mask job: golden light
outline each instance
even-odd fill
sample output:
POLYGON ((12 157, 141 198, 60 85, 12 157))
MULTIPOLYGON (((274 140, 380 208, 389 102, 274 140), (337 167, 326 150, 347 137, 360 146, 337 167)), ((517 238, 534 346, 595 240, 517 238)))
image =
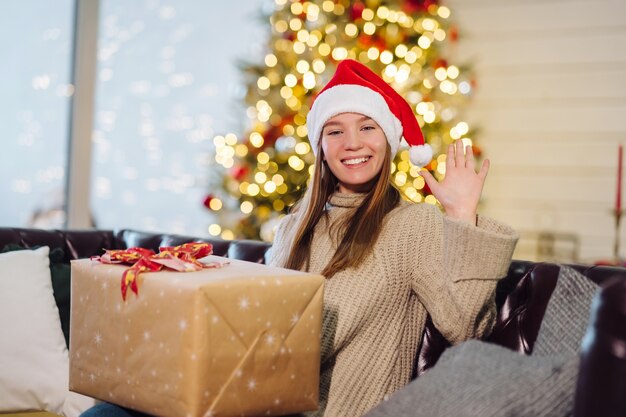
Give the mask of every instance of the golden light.
POLYGON ((461 136, 456 126, 450 129, 450 137, 455 140, 460 138, 461 136))
POLYGON ((260 187, 256 184, 252 183, 254 184, 250 184, 247 189, 247 194, 251 196, 257 196, 260 191, 260 187))
POLYGON ((234 233, 230 230, 226 229, 222 232, 221 237, 222 239, 227 240, 233 240, 235 237, 234 233))
POLYGON ((306 126, 304 125, 300 126, 298 126, 296 130, 296 134, 301 137, 306 137, 308 132, 306 126))
POLYGON ((342 47, 337 47, 339 48, 335 48, 332 52, 332 57, 336 60, 344 60, 348 55, 347 49, 342 47))
POLYGON ((290 9, 292 14, 297 15, 298 15, 304 12, 303 6, 302 4, 298 2, 295 2, 291 4, 290 9))
POLYGON ((445 19, 447 19, 450 15, 450 9, 444 6, 440 6, 437 11, 437 14, 441 17, 445 19))
POLYGON ((466 122, 462 121, 461 121, 456 126, 460 134, 463 135, 467 134, 469 130, 469 126, 466 122))
POLYGON ((295 75, 290 73, 285 76, 285 85, 289 87, 295 87, 297 83, 298 80, 296 76, 295 75))
POLYGON ((403 44, 400 44, 396 46, 395 51, 395 55, 400 58, 404 58, 407 54, 408 50, 407 46, 403 44))
POLYGON ((399 17, 400 16, 398 12, 391 10, 390 10, 388 15, 387 20, 392 23, 396 23, 398 21, 399 17))
POLYGON ((259 164, 266 164, 268 163, 270 159, 269 155, 265 152, 260 152, 257 156, 257 160, 259 164))
POLYGON ((272 177, 272 181, 278 186, 279 186, 284 183, 284 179, 281 174, 276 174, 272 177))
POLYGON ((429 109, 429 107, 427 103, 425 102, 421 102, 417 104, 416 108, 416 112, 421 115, 424 115, 429 109))
POLYGON ((208 231, 212 236, 216 236, 220 234, 221 232, 221 226, 217 224, 212 224, 208 227, 208 231))
POLYGON ((435 40, 440 41, 440 42, 445 40, 446 36, 446 32, 442 29, 438 28, 433 32, 433 36, 435 40))
POLYGON ((303 85, 306 89, 310 89, 314 88, 316 84, 316 80, 315 75, 314 73, 309 71, 304 74, 303 79, 303 85))
POLYGON ((358 29, 356 25, 352 23, 348 23, 345 27, 344 32, 350 37, 355 37, 358 33, 358 29))
POLYGON ((456 79, 459 75, 460 73, 459 68, 453 65, 450 65, 447 70, 447 76, 451 79, 456 79))
POLYGON ((413 181, 413 187, 415 187, 415 189, 420 190, 424 188, 425 184, 423 177, 419 176, 417 176, 413 181))
POLYGON ((321 56, 327 56, 330 54, 331 50, 331 46, 325 43, 321 43, 318 48, 318 52, 319 52, 321 56))
POLYGON ((301 42, 305 43, 308 41, 309 35, 308 31, 304 29, 301 30, 297 32, 297 39, 301 42))
POLYGON ((406 172, 409 171, 410 167, 410 166, 406 160, 401 160, 397 165, 397 169, 400 171, 406 172))
POLYGON ((280 6, 283 6, 286 2, 288 0, 275 0, 275 3, 280 6))
POLYGON ((300 102, 299 101, 295 96, 291 96, 286 100, 286 104, 293 110, 297 110, 300 106, 300 102))
POLYGON ((374 11, 368 8, 365 8, 362 12, 361 16, 362 16, 363 19, 367 21, 371 21, 374 17, 374 11))
POLYGON ((332 12, 334 8, 334 2, 330 0, 327 0, 322 3, 322 9, 326 12, 332 12))
POLYGON ((378 49, 374 47, 370 47, 368 51, 367 50, 367 55, 370 60, 374 60, 378 58, 379 54, 379 50, 378 49))
POLYGON ((306 49, 306 45, 303 43, 299 41, 295 41, 293 45, 293 49, 296 54, 300 54, 304 53, 306 49))
POLYGON ((275 23, 274 27, 278 33, 284 33, 288 28, 289 27, 287 22, 283 20, 280 20, 275 23))
POLYGON ((412 51, 408 51, 405 57, 404 56, 405 61, 409 64, 411 64, 415 63, 418 57, 416 53, 412 51))
POLYGON ((392 64, 390 64, 385 68, 384 72, 387 77, 394 77, 397 73, 397 69, 396 65, 392 64))
POLYGON ((387 18, 389 14, 389 10, 387 7, 383 6, 382 6, 377 9, 377 16, 382 19, 387 19, 387 18))
POLYGON ((283 99, 286 99, 292 96, 293 94, 293 90, 289 87, 287 86, 283 86, 280 90, 280 94, 283 99))
POLYGON ((393 162, 391 163, 390 172, 393 174, 396 170, 396 164, 393 162))
POLYGON ((249 201, 245 201, 241 203, 240 208, 241 212, 245 214, 248 214, 252 212, 253 208, 253 204, 249 201))
POLYGON ((422 28, 425 30, 430 31, 434 31, 437 26, 437 24, 435 20, 428 18, 427 18, 422 21, 422 28))
POLYGON ((254 132, 250 134, 249 140, 252 145, 257 148, 259 148, 263 145, 264 141, 264 140, 261 134, 257 132, 254 132))
POLYGON ((444 67, 440 67, 435 70, 435 78, 436 78, 440 81, 442 81, 446 79, 447 77, 447 71, 444 67))
POLYGON ((325 64, 322 60, 318 59, 315 59, 313 62, 313 69, 316 73, 321 74, 325 69, 325 64))
POLYGON ((319 13, 319 8, 320 7, 315 4, 311 3, 304 3, 308 5, 306 10, 307 18, 310 21, 314 21, 318 19, 319 13))
POLYGON ((263 187, 265 191, 266 192, 272 194, 276 189, 277 188, 275 183, 271 181, 269 181, 265 183, 263 187))
POLYGON ((248 147, 243 144, 237 144, 235 148, 235 153, 238 157, 242 158, 246 156, 248 152, 248 147))
POLYGON ((341 4, 336 4, 334 8, 333 13, 338 16, 342 16, 345 12, 345 7, 341 4))
POLYGON ((380 61, 384 64, 390 64, 393 60, 393 55, 390 51, 386 50, 380 54, 380 61))
POLYGON ((310 148, 310 146, 308 143, 304 142, 300 142, 295 146, 295 150, 297 154, 303 155, 309 152, 310 148))
POLYGON ((410 68, 407 64, 403 64, 399 69, 395 77, 397 83, 403 83, 407 81, 409 77, 410 73, 410 68))
POLYGON ((292 169, 299 171, 303 169, 305 165, 303 161, 297 156, 293 155, 289 157, 288 162, 288 163, 292 169))
POLYGON ((256 182, 259 184, 261 184, 267 181, 267 175, 263 172, 257 172, 254 177, 256 182))
POLYGON ((225 143, 228 145, 232 146, 236 144, 237 143, 237 139, 236 135, 232 133, 229 133, 225 135, 225 143))
POLYGON ((272 204, 275 211, 281 211, 284 209, 285 205, 283 201, 281 200, 274 200, 272 204))
POLYGON ((289 190, 288 186, 284 183, 278 186, 277 187, 277 192, 280 194, 285 194, 289 190))
POLYGON ((431 111, 428 111, 424 116, 424 121, 427 123, 431 123, 435 121, 436 117, 435 113, 431 111))
POLYGON ((395 183, 399 186, 404 186, 406 183, 407 177, 406 172, 402 171, 398 171, 395 176, 395 183))
POLYGON ((374 23, 370 22, 366 22, 363 27, 363 32, 366 34, 371 36, 372 35, 376 32, 376 26, 374 23))
POLYGON ((209 204, 210 209, 214 210, 215 211, 219 211, 222 207, 222 202, 221 200, 217 198, 212 198, 209 204))
POLYGON ((425 78, 422 83, 427 89, 432 89, 433 86, 432 85, 431 81, 427 78, 425 78))
POLYGON ((409 198, 413 200, 418 194, 418 193, 415 188, 408 186, 404 191, 405 195, 409 198))
POLYGON ((277 63, 277 57, 273 54, 269 54, 265 56, 265 64, 269 67, 274 67, 277 63))
POLYGON ((264 90, 268 89, 270 86, 270 81, 267 77, 263 76, 257 80, 257 87, 258 85, 259 89, 264 90))
MULTIPOLYGON (((298 18, 294 18, 290 20, 289 24, 289 28, 294 32, 300 30, 302 27, 302 21, 298 18)), ((297 3, 292 3, 295 4, 297 3)))
POLYGON ((431 44, 431 40, 425 36, 421 36, 418 40, 418 45, 423 49, 427 49, 429 48, 431 44))
POLYGON ((309 63, 305 60, 299 60, 296 65, 296 69, 299 73, 303 74, 307 72, 308 71, 310 67, 309 63))
POLYGON ((249 185, 249 183, 244 181, 245 182, 240 183, 239 188, 239 192, 240 190, 241 194, 247 194, 247 190, 249 185))
POLYGON ((313 31, 309 36, 307 41, 306 42, 309 47, 314 47, 318 44, 321 39, 321 34, 317 31, 313 31))
POLYGON ((222 164, 223 167, 228 169, 233 167, 234 163, 234 161, 232 158, 228 158, 224 160, 222 164))
POLYGON ((436 198, 432 195, 428 195, 424 200, 425 202, 429 204, 436 205, 437 203, 437 202, 436 198))

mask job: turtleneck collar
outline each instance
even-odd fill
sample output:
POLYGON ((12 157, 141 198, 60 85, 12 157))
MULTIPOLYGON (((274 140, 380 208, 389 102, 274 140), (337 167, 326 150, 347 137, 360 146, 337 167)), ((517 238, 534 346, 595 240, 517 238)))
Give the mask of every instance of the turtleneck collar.
POLYGON ((342 193, 336 190, 330 197, 329 202, 331 206, 338 207, 351 208, 358 207, 363 201, 367 195, 366 193, 342 193))

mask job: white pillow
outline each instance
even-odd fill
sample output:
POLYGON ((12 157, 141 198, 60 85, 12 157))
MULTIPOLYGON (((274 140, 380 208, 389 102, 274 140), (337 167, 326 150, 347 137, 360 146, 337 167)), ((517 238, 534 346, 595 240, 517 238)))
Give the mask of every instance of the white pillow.
POLYGON ((49 267, 49 247, 43 247, 36 250, 22 250, 0 254, 0 327, 2 334, 0 338, 0 412, 9 412, 35 410, 43 410, 72 417, 94 404, 94 400, 68 392, 69 368, 68 353, 61 327, 58 309, 54 300, 49 267))

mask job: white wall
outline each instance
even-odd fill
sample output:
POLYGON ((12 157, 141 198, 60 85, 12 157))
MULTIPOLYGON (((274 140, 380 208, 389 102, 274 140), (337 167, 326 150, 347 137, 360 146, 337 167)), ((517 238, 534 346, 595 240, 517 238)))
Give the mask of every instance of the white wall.
MULTIPOLYGON (((626 143, 626 0, 448 0, 453 20, 459 25, 461 36, 459 44, 449 51, 453 62, 470 62, 477 73, 478 88, 467 116, 470 124, 482 128, 477 140, 493 163, 484 192, 483 212, 510 224, 523 234, 514 257, 521 259, 543 259, 551 256, 538 254, 538 232, 556 233, 557 250, 570 247, 569 239, 578 239, 577 261, 589 262, 610 258, 613 252, 614 223, 611 211, 615 204, 618 143, 626 143)), ((622 254, 626 255, 626 227, 621 227, 622 254)), ((555 253, 555 259, 571 260, 572 252, 555 253)))

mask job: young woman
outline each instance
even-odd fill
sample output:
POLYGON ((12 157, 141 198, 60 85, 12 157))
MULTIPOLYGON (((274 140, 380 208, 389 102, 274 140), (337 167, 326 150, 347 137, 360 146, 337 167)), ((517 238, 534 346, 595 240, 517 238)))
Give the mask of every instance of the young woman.
POLYGON ((432 158, 409 104, 377 75, 360 63, 346 59, 340 63, 334 76, 316 98, 307 119, 309 137, 316 156, 315 171, 307 191, 293 212, 281 221, 267 262, 272 265, 322 274, 325 278, 320 408, 314 415, 333 417, 360 416, 409 382, 428 312, 441 333, 452 343, 483 336, 490 331, 495 313, 494 291, 498 279, 506 275, 517 237, 511 228, 475 213, 490 163, 485 160, 477 174, 471 146, 464 151, 461 140, 448 147, 445 179, 440 183, 424 170, 421 174, 445 211, 445 216, 435 205, 404 202, 390 181, 392 160, 403 136, 411 146, 411 160, 422 167, 432 158))
MULTIPOLYGON (((517 237, 513 229, 475 213, 489 165, 486 160, 477 174, 471 147, 464 152, 460 141, 448 148, 445 179, 439 184, 426 170, 421 174, 446 213, 429 204, 414 204, 401 200, 399 193, 390 183, 391 163, 403 136, 411 146, 411 160, 417 165, 424 166, 432 156, 408 103, 378 76, 362 64, 347 59, 340 63, 333 78, 318 95, 307 118, 307 126, 312 147, 317 157, 314 174, 307 191, 296 209, 281 222, 267 261, 273 265, 321 274, 328 278, 325 285, 320 398, 320 410, 309 415, 332 417, 349 417, 362 415, 410 380, 417 350, 428 312, 441 332, 452 344, 490 332, 495 312, 494 292, 497 280, 506 275, 517 237)), ((82 417, 148 417, 144 414, 103 403, 83 413, 82 417)))

